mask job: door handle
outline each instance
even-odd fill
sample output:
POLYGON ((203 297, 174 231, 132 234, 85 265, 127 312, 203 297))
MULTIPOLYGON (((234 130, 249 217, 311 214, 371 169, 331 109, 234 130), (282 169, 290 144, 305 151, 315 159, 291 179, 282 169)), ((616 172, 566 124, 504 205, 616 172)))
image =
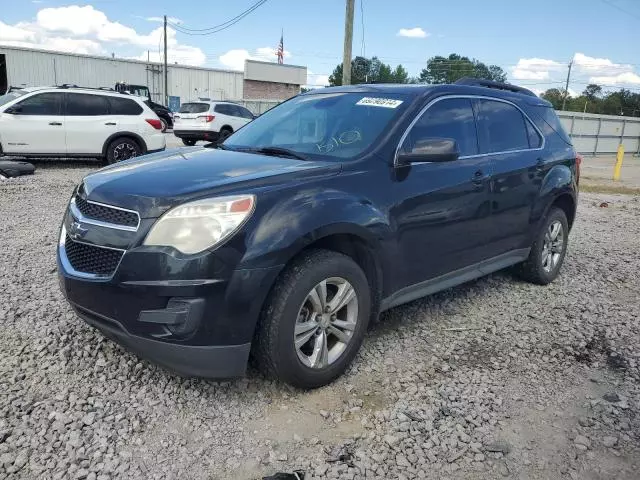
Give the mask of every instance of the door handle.
POLYGON ((62 126, 62 123, 60 122, 50 122, 49 125, 54 126, 62 126))
POLYGON ((106 122, 105 125, 110 126, 114 126, 117 124, 114 122, 106 122))

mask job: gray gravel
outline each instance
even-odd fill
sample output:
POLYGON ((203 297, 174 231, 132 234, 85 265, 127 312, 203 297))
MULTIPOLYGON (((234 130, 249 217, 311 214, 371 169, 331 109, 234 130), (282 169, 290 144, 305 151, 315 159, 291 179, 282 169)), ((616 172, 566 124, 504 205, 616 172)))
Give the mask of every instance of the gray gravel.
POLYGON ((54 266, 58 225, 72 188, 91 168, 39 164, 36 176, 0 182, 0 479, 248 479, 279 471, 305 470, 308 478, 381 479, 438 478, 618 478, 637 478, 640 458, 640 198, 583 193, 563 273, 551 287, 538 287, 518 281, 503 272, 392 310, 372 330, 355 364, 343 378, 326 388, 306 393, 268 382, 252 371, 246 379, 222 383, 178 378, 122 350, 76 318, 60 295, 54 266))

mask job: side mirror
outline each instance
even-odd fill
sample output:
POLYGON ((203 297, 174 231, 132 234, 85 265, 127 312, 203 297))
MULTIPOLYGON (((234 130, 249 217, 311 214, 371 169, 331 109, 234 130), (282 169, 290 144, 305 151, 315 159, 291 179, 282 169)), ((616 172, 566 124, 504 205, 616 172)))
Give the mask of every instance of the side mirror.
POLYGON ((22 107, 19 105, 15 105, 6 109, 4 113, 11 114, 18 114, 22 112, 22 107))
POLYGON ((400 165, 406 165, 419 162, 446 162, 458 160, 460 153, 456 141, 449 138, 429 138, 416 141, 410 152, 400 152, 397 157, 397 163, 400 165))

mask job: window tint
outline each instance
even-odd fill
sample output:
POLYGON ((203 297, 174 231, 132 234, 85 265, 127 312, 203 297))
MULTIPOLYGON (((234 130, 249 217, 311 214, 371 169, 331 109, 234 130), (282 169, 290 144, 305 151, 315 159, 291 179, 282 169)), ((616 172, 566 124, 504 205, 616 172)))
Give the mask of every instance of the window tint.
POLYGON ((182 104, 179 110, 179 113, 203 113, 209 111, 209 104, 203 103, 186 103, 182 104))
POLYGON ((110 108, 110 113, 113 115, 138 115, 142 113, 143 109, 138 103, 133 100, 125 98, 113 97, 106 97, 108 101, 110 108))
POLYGON ((105 96, 98 95, 75 93, 67 93, 66 111, 66 115, 71 116, 90 116, 109 115, 109 105, 105 96))
POLYGON ((538 148, 542 146, 542 139, 540 135, 537 131, 529 121, 525 119, 525 122, 528 134, 529 140, 529 144, 530 148, 538 148))
MULTIPOLYGON (((571 139, 570 139, 552 107, 537 106, 532 108, 542 119, 546 125, 552 130, 556 132, 565 142, 571 145, 572 143, 571 139)), ((547 128, 543 124, 542 126, 538 125, 541 130, 546 133, 547 128)))
POLYGON ((239 110, 242 117, 248 119, 253 119, 253 114, 247 109, 243 107, 237 107, 239 110))
POLYGON ((53 92, 49 93, 41 93, 28 98, 17 104, 21 107, 20 115, 61 115, 62 93, 53 92))
POLYGON ((461 156, 465 156, 478 154, 478 148, 477 135, 472 107, 470 99, 447 99, 438 102, 428 108, 412 128, 402 147, 406 151, 410 151, 418 142, 433 138, 453 138, 457 143, 461 156))
POLYGON ((480 140, 482 153, 504 152, 508 151, 529 149, 529 139, 523 115, 515 106, 503 102, 488 100, 476 100, 477 107, 478 129, 480 140))
POLYGON ((215 107, 214 112, 226 115, 235 116, 234 114, 234 110, 232 108, 233 106, 229 104, 217 104, 215 107))

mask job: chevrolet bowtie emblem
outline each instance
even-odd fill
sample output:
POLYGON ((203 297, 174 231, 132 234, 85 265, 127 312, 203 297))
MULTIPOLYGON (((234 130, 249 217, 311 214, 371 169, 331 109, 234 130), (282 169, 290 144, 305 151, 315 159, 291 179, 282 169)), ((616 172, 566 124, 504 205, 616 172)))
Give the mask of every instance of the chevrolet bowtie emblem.
POLYGON ((88 231, 89 230, 85 228, 78 222, 74 221, 71 225, 68 233, 71 238, 75 240, 84 237, 84 236, 88 231))

